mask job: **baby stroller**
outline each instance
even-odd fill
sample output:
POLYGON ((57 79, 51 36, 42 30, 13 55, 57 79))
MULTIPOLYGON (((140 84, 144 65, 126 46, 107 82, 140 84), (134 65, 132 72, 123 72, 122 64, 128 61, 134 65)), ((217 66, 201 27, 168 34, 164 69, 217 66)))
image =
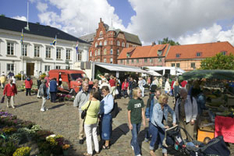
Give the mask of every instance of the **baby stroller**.
POLYGON ((230 156, 230 152, 225 143, 222 136, 219 136, 209 141, 206 145, 201 142, 194 140, 188 133, 185 129, 176 125, 170 128, 165 131, 165 137, 163 141, 163 146, 167 147, 169 151, 172 150, 170 151, 174 150, 175 154, 175 155, 186 156, 230 156), (188 142, 188 141, 183 139, 181 135, 181 131, 184 131, 186 134, 192 141, 188 142))

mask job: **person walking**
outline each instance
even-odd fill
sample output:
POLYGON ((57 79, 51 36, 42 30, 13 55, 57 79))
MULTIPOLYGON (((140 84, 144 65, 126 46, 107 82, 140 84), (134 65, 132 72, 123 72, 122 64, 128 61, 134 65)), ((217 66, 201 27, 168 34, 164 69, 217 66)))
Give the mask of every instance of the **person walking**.
POLYGON ((164 90, 167 95, 171 94, 170 93, 171 88, 170 84, 169 79, 167 79, 165 85, 164 90))
POLYGON ((131 77, 130 76, 129 85, 129 98, 132 99, 132 95, 133 89, 137 87, 137 84, 135 80, 131 77))
POLYGON ((98 115, 100 108, 100 101, 98 100, 99 96, 99 92, 94 89, 93 88, 90 92, 89 96, 89 100, 90 101, 86 102, 81 108, 83 112, 86 108, 87 110, 87 112, 84 123, 84 129, 86 137, 87 153, 84 153, 85 156, 92 156, 93 154, 92 143, 92 139, 94 143, 95 154, 98 154, 99 152, 99 145, 97 133, 98 115))
MULTIPOLYGON (((153 113, 153 108, 156 103, 158 103, 159 96, 161 95, 161 89, 157 89, 156 91, 151 91, 150 97, 149 98, 147 102, 146 110, 145 112, 146 120, 149 124, 149 126, 151 122, 151 118, 153 113)), ((145 136, 145 142, 148 142, 149 141, 151 137, 151 133, 149 127, 146 131, 145 136)))
POLYGON ((13 80, 11 78, 8 82, 8 83, 5 87, 3 93, 4 97, 6 94, 7 98, 7 108, 9 108, 9 103, 11 103, 11 107, 14 108, 15 108, 14 104, 15 100, 15 96, 17 93, 17 89, 15 84, 13 84, 13 80))
POLYGON ((33 83, 33 82, 30 77, 27 77, 27 79, 25 81, 26 95, 27 97, 28 95, 31 96, 31 90, 33 83))
POLYGON ((108 86, 103 86, 101 90, 104 97, 101 102, 100 110, 101 118, 101 137, 104 142, 104 146, 103 144, 102 149, 109 149, 110 147, 110 139, 112 131, 112 119, 111 112, 113 108, 114 104, 114 99, 112 95, 110 94, 110 90, 108 86))
POLYGON ((39 78, 37 80, 37 88, 38 86, 37 98, 41 98, 40 93, 39 95, 39 90, 40 86, 42 83, 41 76, 39 76, 39 78))
POLYGON ((111 93, 114 98, 116 94, 115 95, 116 91, 115 92, 116 88, 116 81, 114 76, 112 75, 111 74, 109 82, 111 89, 110 93, 111 93))
MULTIPOLYGON (((174 111, 169 107, 167 103, 168 101, 168 96, 165 94, 161 94, 159 97, 158 103, 154 105, 153 109, 153 113, 151 119, 150 127, 150 131, 152 134, 152 138, 150 144, 150 152, 151 156, 156 156, 153 150, 154 150, 155 144, 158 139, 158 135, 160 143, 162 143, 165 135, 165 129, 167 129, 170 127, 163 124, 164 122, 163 123, 164 119, 166 124, 168 120, 168 113, 170 113, 173 119, 173 126, 177 125, 176 124, 176 117, 174 111)), ((167 156, 167 150, 163 145, 162 148, 162 153, 165 155, 163 156, 167 156)))
MULTIPOLYGON (((194 132, 194 127, 196 120, 198 112, 196 99, 193 97, 189 96, 186 89, 182 88, 180 91, 180 98, 178 99, 177 100, 175 108, 176 118, 177 116, 177 121, 179 122, 179 126, 185 129, 192 138, 193 138, 194 132)), ((183 130, 181 133, 183 139, 187 139, 187 140, 191 141, 191 138, 188 137, 187 134, 183 133, 185 132, 183 130)))
POLYGON ((50 80, 48 72, 45 78, 44 78, 46 81, 47 95, 47 100, 51 99, 50 98, 50 86, 49 88, 50 80))
POLYGON ((57 86, 57 83, 56 78, 53 78, 50 82, 50 86, 49 84, 50 88, 51 100, 51 102, 55 103, 56 101, 57 86))
POLYGON ((139 77, 138 85, 141 91, 141 95, 142 93, 141 97, 144 97, 144 92, 145 88, 144 87, 146 83, 146 81, 141 77, 139 77))
POLYGON ((82 84, 82 90, 78 92, 73 103, 73 106, 77 108, 78 108, 78 114, 79 130, 79 135, 78 140, 79 138, 79 144, 83 144, 84 142, 85 137, 84 130, 84 119, 81 118, 82 111, 81 108, 89 99, 89 94, 88 90, 89 88, 89 84, 87 82, 83 81, 82 84))
POLYGON ((42 82, 39 88, 39 96, 42 97, 42 103, 40 111, 44 112, 45 111, 49 109, 46 109, 45 105, 46 103, 47 91, 46 84, 47 80, 46 80, 42 81, 42 82))
POLYGON ((142 99, 140 98, 141 96, 141 92, 139 88, 135 88, 134 90, 133 88, 133 98, 131 99, 130 100, 128 104, 128 119, 129 129, 130 129, 132 133, 131 146, 134 151, 135 156, 141 156, 141 150, 138 141, 138 134, 140 130, 141 124, 142 122, 144 128, 145 126, 145 118, 144 103, 142 99))
POLYGON ((122 84, 122 89, 124 98, 126 98, 128 95, 127 91, 129 86, 129 84, 126 78, 122 84))

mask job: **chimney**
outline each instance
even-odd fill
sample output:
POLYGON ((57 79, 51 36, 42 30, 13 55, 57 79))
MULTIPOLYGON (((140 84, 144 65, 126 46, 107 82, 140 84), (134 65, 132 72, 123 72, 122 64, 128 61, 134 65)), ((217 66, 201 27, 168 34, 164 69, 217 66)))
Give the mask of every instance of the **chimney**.
POLYGON ((156 45, 155 40, 153 43, 152 41, 152 46, 156 45))

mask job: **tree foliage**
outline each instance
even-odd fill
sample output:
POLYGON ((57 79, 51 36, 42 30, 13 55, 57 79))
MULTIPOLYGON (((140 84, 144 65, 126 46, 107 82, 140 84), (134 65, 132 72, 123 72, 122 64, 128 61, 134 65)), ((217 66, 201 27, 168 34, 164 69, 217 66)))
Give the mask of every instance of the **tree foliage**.
POLYGON ((201 61, 201 66, 200 68, 204 70, 217 69, 230 70, 234 70, 234 55, 230 54, 231 55, 224 55, 220 53, 218 54, 217 55, 213 57, 207 58, 206 59, 201 61))
POLYGON ((163 40, 159 40, 158 43, 159 44, 170 44, 172 46, 177 45, 181 45, 179 43, 172 40, 169 40, 168 36, 167 38, 163 38, 163 40))

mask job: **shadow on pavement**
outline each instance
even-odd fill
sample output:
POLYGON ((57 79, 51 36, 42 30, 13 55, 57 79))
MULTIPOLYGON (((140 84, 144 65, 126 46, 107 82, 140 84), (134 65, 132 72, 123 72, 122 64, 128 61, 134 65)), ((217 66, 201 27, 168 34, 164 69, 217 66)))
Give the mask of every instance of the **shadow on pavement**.
POLYGON ((60 104, 55 106, 54 106, 48 109, 55 109, 65 105, 66 104, 60 104))
POLYGON ((115 128, 112 132, 111 144, 114 144, 122 135, 126 135, 128 133, 129 129, 127 123, 125 123, 115 128))
POLYGON ((17 105, 16 106, 16 107, 20 107, 34 103, 38 102, 39 101, 31 101, 33 102, 28 102, 23 104, 17 105))

